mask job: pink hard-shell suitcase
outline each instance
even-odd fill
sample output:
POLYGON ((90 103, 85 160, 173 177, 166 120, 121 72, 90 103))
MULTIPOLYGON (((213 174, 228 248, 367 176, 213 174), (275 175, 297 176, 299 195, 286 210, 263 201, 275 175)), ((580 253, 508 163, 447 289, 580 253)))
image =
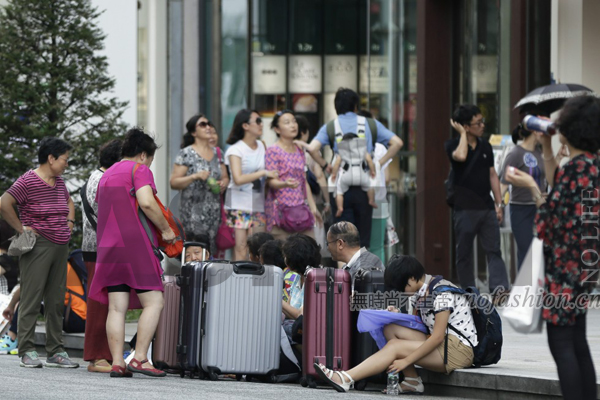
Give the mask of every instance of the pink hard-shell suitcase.
POLYGON ((313 363, 321 363, 332 370, 348 370, 351 366, 351 336, 352 336, 350 307, 351 281, 348 271, 330 268, 316 268, 308 271, 305 281, 304 294, 302 341, 303 376, 301 380, 302 386, 316 387, 316 380, 317 375, 313 363))

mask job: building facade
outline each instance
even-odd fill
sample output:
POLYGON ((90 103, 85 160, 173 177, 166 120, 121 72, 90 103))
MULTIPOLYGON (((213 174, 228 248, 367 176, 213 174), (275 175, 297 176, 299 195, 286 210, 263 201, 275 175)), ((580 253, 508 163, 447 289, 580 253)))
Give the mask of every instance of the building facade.
POLYGON ((138 123, 155 132, 161 145, 154 168, 159 192, 175 194, 167 188, 171 166, 179 148, 186 120, 200 111, 216 124, 223 145, 237 110, 250 107, 260 111, 265 121, 265 142, 272 143, 275 139, 267 125, 276 111, 288 108, 304 115, 310 120, 312 133, 334 116, 333 96, 338 87, 350 87, 359 93, 362 106, 401 137, 406 144, 391 166, 390 205, 400 242, 392 251, 416 255, 431 272, 452 276, 453 256, 451 210, 445 205, 443 184, 450 167, 442 143, 453 135, 449 122, 454 105, 467 102, 479 105, 486 119, 486 135, 508 135, 521 118, 512 106, 530 90, 553 81, 582 83, 600 93, 600 76, 597 72, 600 50, 594 43, 600 35, 600 4, 595 0, 455 0, 139 0, 138 5, 138 123))

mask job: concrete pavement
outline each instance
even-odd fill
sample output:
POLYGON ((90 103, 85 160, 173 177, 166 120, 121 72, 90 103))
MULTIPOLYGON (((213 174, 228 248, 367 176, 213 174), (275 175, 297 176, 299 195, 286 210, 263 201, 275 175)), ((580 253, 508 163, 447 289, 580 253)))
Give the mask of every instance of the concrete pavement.
MULTIPOLYGON (((177 399, 246 400, 250 399, 273 400, 292 399, 315 400, 340 399, 349 397, 360 400, 379 399, 386 398, 377 390, 363 392, 353 391, 347 394, 341 394, 328 387, 320 387, 316 389, 303 388, 299 385, 281 384, 263 384, 252 382, 239 382, 232 380, 226 380, 214 382, 188 378, 182 379, 177 375, 170 375, 164 378, 151 378, 137 374, 132 378, 111 378, 106 374, 88 373, 81 359, 82 367, 77 369, 60 369, 50 368, 34 369, 20 368, 18 356, 0 356, 0 371, 4 383, 1 390, 2 400, 25 399, 125 399, 129 400, 168 399, 177 399)), ((447 399, 447 397, 423 396, 403 396, 403 398, 415 400, 428 400, 447 399)))
MULTIPOLYGON (((429 395, 462 398, 509 399, 529 399, 555 397, 561 397, 556 368, 548 347, 546 333, 534 335, 522 335, 514 332, 508 324, 503 323, 504 340, 502 358, 497 365, 476 369, 459 370, 448 376, 422 370, 420 372, 426 385, 426 393, 429 395)), ((589 310, 587 322, 589 343, 595 363, 598 382, 600 382, 600 310, 589 310)), ((69 354, 80 356, 83 345, 83 334, 65 336, 65 343, 70 345, 69 354)), ((259 385, 247 383, 242 386, 236 382, 229 382, 222 395, 235 397, 235 390, 250 390, 250 385, 259 385)), ((313 392, 295 385, 285 385, 292 392, 309 399, 313 392)), ((193 381, 192 385, 199 383, 203 388, 205 384, 218 395, 224 387, 221 382, 213 383, 193 381)), ((282 395, 276 388, 282 385, 264 385, 265 394, 258 396, 268 399, 272 389, 275 395, 282 395)), ((36 342, 41 345, 46 338, 41 325, 36 332, 36 342)), ((127 335, 131 336, 135 331, 135 324, 127 324, 127 335)), ((251 392, 258 395, 262 389, 252 386, 251 392)), ((0 365, 4 365, 6 357, 0 357, 0 365)), ((317 392, 329 395, 325 390, 317 392)), ((183 383, 172 383, 178 387, 183 383)), ((366 394, 353 391, 361 396, 366 394)), ((84 376, 93 375, 85 372, 84 376)), ((157 389, 161 394, 163 389, 157 389)))

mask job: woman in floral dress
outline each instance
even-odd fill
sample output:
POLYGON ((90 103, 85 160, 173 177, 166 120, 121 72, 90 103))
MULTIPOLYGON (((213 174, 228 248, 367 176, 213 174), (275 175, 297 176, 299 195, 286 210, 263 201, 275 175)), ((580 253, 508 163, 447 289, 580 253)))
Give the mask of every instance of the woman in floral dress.
POLYGON ((184 136, 182 147, 175 161, 170 180, 171 189, 181 190, 180 215, 184 230, 189 237, 203 233, 208 234, 210 239, 210 254, 215 254, 217 250, 215 240, 221 219, 220 204, 220 194, 227 186, 228 181, 224 179, 227 175, 225 167, 218 157, 217 149, 209 144, 212 137, 212 124, 204 115, 198 114, 189 119, 186 125, 187 132, 184 136))
POLYGON ((596 376, 586 336, 586 317, 590 292, 597 280, 600 245, 600 235, 598 225, 598 216, 600 212, 600 181, 598 174, 600 163, 597 152, 600 148, 600 100, 591 96, 578 96, 566 102, 557 121, 560 142, 568 147, 571 160, 559 169, 552 152, 551 137, 537 132, 543 147, 543 156, 547 179, 552 185, 552 190, 546 201, 531 176, 515 168, 508 168, 506 172, 507 180, 515 186, 529 187, 538 208, 536 223, 538 237, 544 242, 545 282, 543 317, 547 324, 549 346, 557 367, 563 398, 568 399, 596 399, 596 376))

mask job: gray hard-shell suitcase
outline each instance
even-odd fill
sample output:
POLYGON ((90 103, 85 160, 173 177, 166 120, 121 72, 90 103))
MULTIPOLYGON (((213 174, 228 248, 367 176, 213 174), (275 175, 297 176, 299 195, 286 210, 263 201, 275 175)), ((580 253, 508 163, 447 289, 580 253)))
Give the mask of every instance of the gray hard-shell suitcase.
POLYGON ((244 261, 227 263, 207 263, 204 272, 204 298, 202 316, 201 366, 211 380, 216 380, 219 374, 226 373, 233 374, 272 375, 279 369, 280 355, 283 271, 279 268, 244 261))

